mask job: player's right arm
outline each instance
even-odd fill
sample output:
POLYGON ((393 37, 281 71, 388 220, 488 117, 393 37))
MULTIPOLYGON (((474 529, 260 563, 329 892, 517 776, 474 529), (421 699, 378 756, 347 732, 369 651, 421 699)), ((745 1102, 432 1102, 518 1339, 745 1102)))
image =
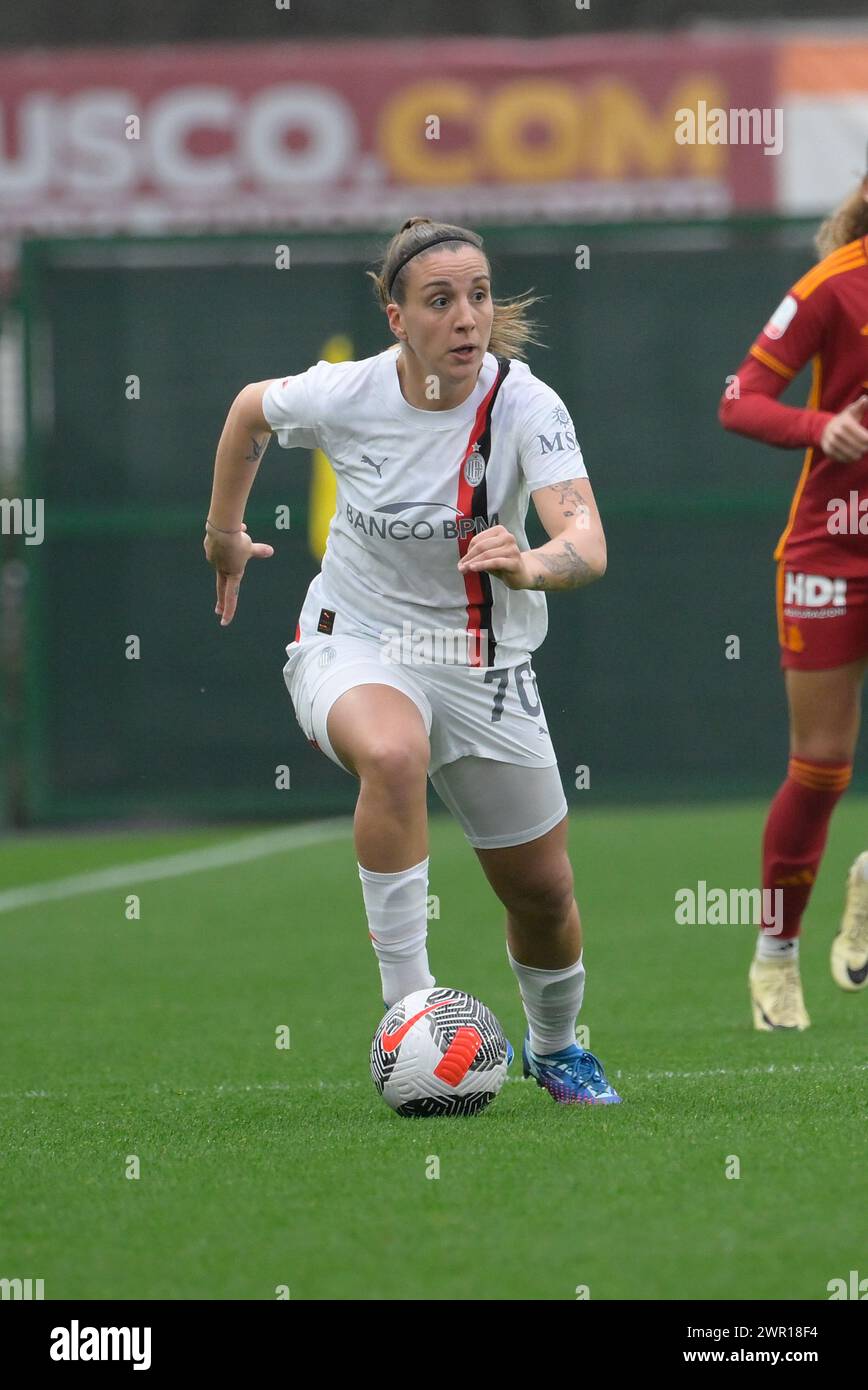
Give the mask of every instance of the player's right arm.
POLYGON ((217 448, 211 499, 206 522, 204 545, 206 559, 217 570, 215 611, 221 618, 221 625, 228 625, 234 616, 241 580, 249 558, 267 558, 274 554, 273 547, 264 543, 254 543, 247 533, 243 518, 252 485, 271 436, 271 426, 263 415, 262 400, 270 380, 246 385, 236 397, 229 410, 217 448))
POLYGON ((779 447, 819 446, 827 456, 843 463, 856 460, 868 450, 868 433, 858 421, 867 400, 864 396, 837 413, 820 409, 818 400, 803 408, 785 405, 777 399, 802 368, 822 351, 831 314, 835 312, 834 298, 826 278, 818 281, 816 270, 803 277, 789 292, 755 341, 721 399, 717 416, 724 428, 779 447))

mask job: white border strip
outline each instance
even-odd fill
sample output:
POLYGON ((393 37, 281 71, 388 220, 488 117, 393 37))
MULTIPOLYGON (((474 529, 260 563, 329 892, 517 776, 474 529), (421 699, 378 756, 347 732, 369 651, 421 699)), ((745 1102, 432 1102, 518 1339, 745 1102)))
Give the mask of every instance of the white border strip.
POLYGON ((106 868, 50 881, 0 891, 0 913, 48 902, 64 900, 81 895, 222 868, 256 860, 274 854, 346 837, 352 833, 353 818, 340 817, 289 828, 285 827, 195 850, 106 868))
MULTIPOLYGON (((340 1078, 331 1080, 279 1081, 264 1083, 218 1083, 201 1087, 180 1086, 173 1082, 148 1084, 145 1088, 146 1095, 156 1097, 167 1095, 174 1099, 200 1096, 257 1092, 276 1093, 298 1093, 312 1089, 333 1091, 371 1089, 370 1083, 355 1079, 340 1078)), ((702 1071, 636 1071, 611 1073, 613 1079, 636 1082, 650 1080, 688 1080, 721 1076, 734 1078, 771 1073, 779 1076, 793 1072, 809 1073, 822 1072, 844 1073, 868 1070, 868 1063, 853 1063, 849 1064, 812 1062, 810 1063, 774 1064, 736 1069, 719 1068, 702 1071)), ((70 1100, 84 1089, 80 1085, 75 1092, 62 1093, 36 1089, 0 1093, 0 1100, 22 1100, 29 1099, 70 1100)), ((92 1083, 88 1089, 95 1090, 124 1085, 128 1091, 142 1089, 131 1083, 115 1082, 103 1087, 102 1083, 92 1083)), ((515 1075, 506 1077, 506 1083, 529 1085, 534 1079, 515 1075)))

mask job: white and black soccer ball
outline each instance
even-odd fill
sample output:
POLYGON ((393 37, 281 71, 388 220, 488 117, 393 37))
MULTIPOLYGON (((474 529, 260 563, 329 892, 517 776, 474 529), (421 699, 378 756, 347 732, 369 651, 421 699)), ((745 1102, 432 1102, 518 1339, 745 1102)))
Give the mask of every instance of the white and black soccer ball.
POLYGON ((376 1030, 371 1049, 371 1071, 375 1085, 386 1102, 401 1116, 473 1115, 484 1109, 500 1090, 507 1075, 507 1040, 497 1018, 480 1000, 460 990, 436 987, 411 993, 391 1007, 376 1030))

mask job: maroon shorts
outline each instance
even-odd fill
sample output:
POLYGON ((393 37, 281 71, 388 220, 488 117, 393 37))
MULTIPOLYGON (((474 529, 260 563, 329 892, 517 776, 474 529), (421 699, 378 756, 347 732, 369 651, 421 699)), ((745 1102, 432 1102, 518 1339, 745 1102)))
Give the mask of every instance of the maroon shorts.
POLYGON ((803 670, 823 670, 851 663, 868 656, 868 574, 849 577, 801 568, 780 560, 777 573, 776 604, 782 667, 803 670))

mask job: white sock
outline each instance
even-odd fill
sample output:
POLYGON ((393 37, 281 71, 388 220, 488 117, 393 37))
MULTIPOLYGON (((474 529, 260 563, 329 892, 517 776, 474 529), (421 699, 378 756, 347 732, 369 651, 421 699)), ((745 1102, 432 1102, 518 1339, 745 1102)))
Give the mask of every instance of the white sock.
POLYGON ((576 1043, 575 1028, 584 993, 585 973, 581 954, 575 963, 563 969, 549 970, 526 966, 514 960, 507 945, 507 954, 512 969, 518 980, 521 997, 530 1030, 529 1044, 531 1051, 542 1056, 559 1051, 576 1043))
POLYGON ((799 938, 782 939, 761 931, 758 935, 755 954, 756 959, 770 959, 781 960, 785 959, 798 960, 799 956, 799 938))
POLYGON ((394 873, 372 871, 358 865, 370 935, 379 963, 384 1001, 389 1006, 413 991, 434 987, 435 981, 429 970, 426 945, 427 935, 428 856, 418 864, 394 873))

